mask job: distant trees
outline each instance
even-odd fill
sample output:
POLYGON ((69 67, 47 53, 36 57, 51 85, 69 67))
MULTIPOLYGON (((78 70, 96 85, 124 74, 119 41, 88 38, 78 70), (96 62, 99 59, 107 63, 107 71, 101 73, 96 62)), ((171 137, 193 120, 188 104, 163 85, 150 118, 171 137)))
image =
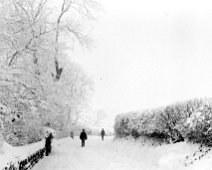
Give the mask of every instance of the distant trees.
POLYGON ((95 19, 94 12, 98 8, 98 4, 92 0, 62 0, 53 2, 49 0, 0 0, 0 71, 1 75, 0 82, 0 125, 0 130, 4 128, 6 122, 13 122, 17 119, 23 119, 21 124, 25 126, 40 126, 42 123, 49 122, 56 128, 61 129, 68 127, 69 122, 73 121, 72 117, 77 117, 80 112, 87 104, 89 97, 91 91, 92 93, 93 85, 92 80, 87 76, 79 66, 69 61, 65 51, 69 46, 74 47, 76 42, 85 47, 89 46, 90 40, 87 35, 89 29, 90 21, 95 19))
MULTIPOLYGON (((62 129, 67 128, 70 124, 72 122, 76 121, 79 116, 78 114, 83 110, 88 107, 89 98, 93 90, 93 84, 92 80, 88 77, 78 65, 72 63, 70 66, 65 68, 59 82, 55 83, 54 88, 53 86, 51 90, 48 94, 48 104, 50 108, 54 105, 56 107, 60 107, 59 111, 57 112, 62 111, 62 113, 58 115, 64 114, 63 115, 65 119, 61 121, 60 126, 62 129)), ((57 118, 52 124, 54 125, 57 121, 57 118)), ((57 108, 52 108, 52 112, 53 111, 57 108)))

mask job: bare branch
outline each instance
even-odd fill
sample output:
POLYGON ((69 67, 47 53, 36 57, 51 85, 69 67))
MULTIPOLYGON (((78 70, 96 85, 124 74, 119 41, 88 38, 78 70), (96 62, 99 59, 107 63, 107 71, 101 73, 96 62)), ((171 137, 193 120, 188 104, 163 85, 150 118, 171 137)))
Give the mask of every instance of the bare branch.
POLYGON ((66 29, 75 36, 82 46, 86 46, 87 47, 89 43, 89 41, 87 37, 88 36, 83 35, 82 33, 77 31, 77 30, 71 28, 70 26, 66 26, 66 29))
POLYGON ((38 7, 37 12, 36 12, 34 17, 37 18, 42 11, 46 4, 48 0, 40 0, 38 7))

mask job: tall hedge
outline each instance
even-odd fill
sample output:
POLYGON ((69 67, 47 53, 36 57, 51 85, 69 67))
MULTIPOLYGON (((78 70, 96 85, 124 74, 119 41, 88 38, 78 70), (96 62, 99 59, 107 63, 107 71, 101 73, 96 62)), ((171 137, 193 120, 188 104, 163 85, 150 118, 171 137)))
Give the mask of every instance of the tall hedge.
POLYGON ((116 117, 114 128, 116 136, 119 137, 132 136, 136 138, 140 136, 148 136, 162 139, 168 142, 177 142, 185 140, 210 146, 212 146, 212 99, 194 99, 184 102, 180 102, 160 108, 142 111, 132 112, 121 114, 116 117))

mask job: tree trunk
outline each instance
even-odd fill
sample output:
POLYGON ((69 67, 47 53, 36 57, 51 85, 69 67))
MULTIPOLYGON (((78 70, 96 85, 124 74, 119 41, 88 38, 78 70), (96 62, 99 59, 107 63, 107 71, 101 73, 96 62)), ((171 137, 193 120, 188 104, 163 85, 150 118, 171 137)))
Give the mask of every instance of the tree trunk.
POLYGON ((55 80, 58 81, 59 81, 62 74, 63 68, 59 67, 59 64, 57 59, 55 57, 55 67, 56 71, 55 80))
POLYGON ((71 114, 71 110, 69 110, 67 115, 67 119, 65 123, 64 124, 63 129, 68 127, 68 125, 70 122, 71 114))
POLYGON ((3 154, 3 152, 2 148, 5 140, 4 139, 3 134, 3 130, 0 130, 0 154, 3 154))

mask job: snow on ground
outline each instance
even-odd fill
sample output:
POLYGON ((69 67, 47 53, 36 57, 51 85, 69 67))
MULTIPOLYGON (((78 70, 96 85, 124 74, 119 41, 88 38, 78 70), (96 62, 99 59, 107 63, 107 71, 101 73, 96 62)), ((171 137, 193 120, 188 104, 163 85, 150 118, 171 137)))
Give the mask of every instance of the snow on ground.
MULTIPOLYGON (((185 143, 185 142, 174 144, 158 146, 144 145, 144 146, 137 142, 124 140, 115 140, 111 137, 106 137, 105 141, 101 141, 100 137, 96 136, 89 136, 89 138, 86 142, 86 146, 82 149, 80 145, 80 141, 77 136, 73 141, 71 138, 67 138, 59 140, 55 143, 53 151, 50 156, 46 157, 37 164, 32 170, 71 170, 69 169, 78 170, 185 170, 207 170, 212 169, 212 166, 210 165, 212 154, 210 159, 203 159, 195 164, 188 167, 184 166, 185 157, 195 152, 198 146, 185 143)), ((211 154, 208 154, 206 157, 211 154)))
POLYGON ((205 156, 199 161, 200 160, 196 161, 195 162, 195 163, 189 166, 186 170, 212 170, 212 163, 211 165, 212 159, 212 152, 211 152, 205 156))
MULTIPOLYGON (((34 170, 107 170, 212 170, 212 153, 211 151, 200 160, 194 161, 194 164, 187 167, 183 166, 186 160, 186 157, 191 155, 197 151, 198 145, 189 144, 184 142, 173 144, 157 146, 152 146, 152 142, 145 139, 135 142, 133 139, 113 140, 113 137, 106 137, 105 141, 101 141, 100 136, 87 136, 89 137, 84 148, 82 148, 78 136, 73 141, 70 137, 53 141, 53 152, 48 156, 38 162, 33 169, 34 170)), ((44 146, 44 141, 20 147, 13 147, 4 142, 4 154, 0 156, 0 170, 8 162, 20 160, 24 159, 44 146)))
POLYGON ((14 147, 5 142, 4 142, 2 150, 3 150, 3 154, 0 154, 0 169, 2 169, 8 164, 6 163, 14 162, 12 163, 17 163, 17 161, 26 159, 28 156, 34 153, 40 149, 44 147, 45 142, 43 141, 38 142, 33 144, 31 144, 24 146, 14 147))

